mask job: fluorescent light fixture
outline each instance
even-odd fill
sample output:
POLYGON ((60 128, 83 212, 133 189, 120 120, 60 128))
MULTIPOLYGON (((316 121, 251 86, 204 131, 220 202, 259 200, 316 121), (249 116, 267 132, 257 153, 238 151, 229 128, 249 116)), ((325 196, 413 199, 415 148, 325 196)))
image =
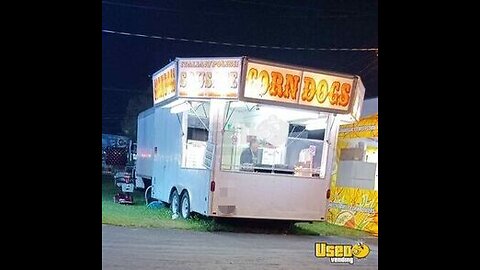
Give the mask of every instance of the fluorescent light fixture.
POLYGON ((231 102, 230 105, 231 108, 238 108, 245 107, 246 105, 246 103, 241 101, 233 101, 235 102, 231 102))
POLYGON ((314 119, 316 120, 311 120, 306 122, 306 126, 305 129, 308 130, 314 130, 325 129, 327 125, 327 123, 325 119, 314 119))
POLYGON ((179 105, 185 102, 187 100, 183 99, 179 98, 181 99, 178 99, 167 104, 161 107, 164 108, 171 108, 175 106, 179 105))
POLYGON ((259 110, 263 113, 261 114, 267 115, 271 114, 276 116, 284 121, 297 121, 305 119, 317 119, 320 115, 319 113, 308 111, 292 109, 278 107, 268 106, 262 106, 259 110))
POLYGON ((180 104, 175 106, 170 109, 170 111, 173 115, 174 114, 187 111, 191 108, 190 104, 189 104, 185 102, 185 103, 180 104))
POLYGON ((193 108, 195 108, 201 104, 201 102, 191 101, 191 104, 193 108))

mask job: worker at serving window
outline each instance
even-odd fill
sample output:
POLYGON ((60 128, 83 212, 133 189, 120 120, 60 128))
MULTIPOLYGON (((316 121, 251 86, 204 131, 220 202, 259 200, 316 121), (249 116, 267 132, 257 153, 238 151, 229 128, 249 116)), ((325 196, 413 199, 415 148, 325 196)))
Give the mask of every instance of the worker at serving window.
POLYGON ((247 164, 245 163, 252 164, 256 164, 258 161, 258 151, 259 143, 257 139, 255 138, 251 138, 249 143, 249 147, 243 150, 240 157, 240 164, 247 164))

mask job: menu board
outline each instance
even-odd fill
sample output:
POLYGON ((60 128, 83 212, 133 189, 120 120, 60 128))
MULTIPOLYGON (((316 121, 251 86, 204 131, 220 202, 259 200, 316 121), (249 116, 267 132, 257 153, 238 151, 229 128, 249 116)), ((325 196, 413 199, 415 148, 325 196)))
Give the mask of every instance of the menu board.
POLYGON ((190 168, 203 168, 203 162, 206 145, 206 143, 202 141, 199 141, 189 140, 186 145, 185 166, 185 167, 190 168))
POLYGON ((209 142, 207 142, 207 144, 205 152, 203 164, 206 168, 211 169, 212 169, 212 164, 213 162, 215 145, 209 142))

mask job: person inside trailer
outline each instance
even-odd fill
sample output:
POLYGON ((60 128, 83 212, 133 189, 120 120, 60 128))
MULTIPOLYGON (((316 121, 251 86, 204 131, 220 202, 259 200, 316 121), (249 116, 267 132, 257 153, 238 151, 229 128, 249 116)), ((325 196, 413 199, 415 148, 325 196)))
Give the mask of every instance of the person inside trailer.
POLYGON ((256 137, 251 137, 249 141, 249 147, 243 150, 241 154, 240 160, 240 164, 243 166, 254 166, 252 165, 258 163, 258 151, 259 143, 256 137))

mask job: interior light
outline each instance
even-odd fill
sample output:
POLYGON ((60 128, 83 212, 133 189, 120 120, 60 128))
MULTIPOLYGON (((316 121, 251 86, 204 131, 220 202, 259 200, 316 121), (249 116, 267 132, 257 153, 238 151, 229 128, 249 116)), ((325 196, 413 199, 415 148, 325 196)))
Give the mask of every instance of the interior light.
POLYGON ((313 120, 307 121, 305 129, 308 130, 314 130, 325 129, 327 125, 325 119, 317 119, 313 120))
POLYGON ((190 104, 189 104, 185 102, 185 103, 180 104, 175 106, 170 109, 170 111, 173 115, 174 114, 187 111, 191 108, 190 104))

